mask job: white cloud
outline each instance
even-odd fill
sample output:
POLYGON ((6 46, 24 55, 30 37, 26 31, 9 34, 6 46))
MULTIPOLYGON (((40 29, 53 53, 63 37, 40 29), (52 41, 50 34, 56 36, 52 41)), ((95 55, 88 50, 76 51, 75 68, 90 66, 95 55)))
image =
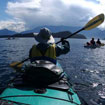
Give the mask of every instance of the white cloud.
MULTIPOLYGON (((14 19, 19 19, 22 23, 23 27, 30 28, 33 28, 40 25, 58 25, 75 26, 82 26, 87 23, 87 21, 93 17, 101 13, 105 13, 105 1, 103 0, 97 0, 99 3, 91 1, 83 0, 17 0, 17 2, 8 2, 8 4, 6 12, 14 17, 14 19)), ((102 23, 101 28, 104 28, 105 26, 105 24, 103 24, 102 23)), ((24 29, 26 28, 22 28, 24 29)))
POLYGON ((15 20, 16 21, 12 20, 7 20, 9 21, 0 21, 0 29, 6 29, 4 28, 11 30, 13 30, 17 32, 25 31, 26 30, 25 25, 25 23, 19 21, 19 22, 15 20))

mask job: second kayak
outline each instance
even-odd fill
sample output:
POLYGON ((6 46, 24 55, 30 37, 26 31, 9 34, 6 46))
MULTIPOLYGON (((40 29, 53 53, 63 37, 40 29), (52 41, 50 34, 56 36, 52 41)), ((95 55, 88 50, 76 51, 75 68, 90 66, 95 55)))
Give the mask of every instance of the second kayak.
POLYGON ((90 45, 85 44, 84 47, 87 48, 100 48, 100 47, 105 45, 103 42, 102 44, 98 45, 100 44, 90 45))

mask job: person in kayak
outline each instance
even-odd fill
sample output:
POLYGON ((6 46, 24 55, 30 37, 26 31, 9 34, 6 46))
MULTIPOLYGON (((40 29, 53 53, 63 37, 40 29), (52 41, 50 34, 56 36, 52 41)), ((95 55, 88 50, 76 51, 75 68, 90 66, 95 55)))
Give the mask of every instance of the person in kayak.
POLYGON ((48 58, 46 59, 52 58, 50 59, 56 60, 56 57, 60 56, 61 54, 65 54, 69 52, 70 50, 70 45, 68 41, 64 39, 61 39, 62 43, 62 46, 57 45, 56 46, 55 41, 52 35, 51 36, 51 31, 47 28, 42 28, 39 33, 40 34, 36 34, 34 33, 35 40, 40 43, 36 44, 38 45, 35 44, 33 45, 29 52, 29 57, 32 63, 34 60, 34 58, 39 58, 37 57, 41 58, 40 57, 43 59, 45 59, 48 58))
POLYGON ((95 45, 95 42, 93 37, 90 42, 91 45, 95 45))
POLYGON ((99 38, 98 39, 96 42, 98 45, 101 45, 101 42, 99 38))

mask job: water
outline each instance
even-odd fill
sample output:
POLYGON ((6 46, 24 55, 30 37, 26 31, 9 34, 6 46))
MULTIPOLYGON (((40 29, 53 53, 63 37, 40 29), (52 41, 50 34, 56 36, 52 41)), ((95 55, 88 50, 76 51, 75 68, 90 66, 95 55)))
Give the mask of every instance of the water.
MULTIPOLYGON (((61 59, 58 59, 63 68, 68 75, 70 79, 70 81, 73 85, 73 86, 79 95, 81 97, 90 105, 105 105, 105 46, 101 47, 102 48, 90 49, 84 48, 83 45, 89 40, 83 39, 71 39, 70 38, 71 50, 68 54, 64 55, 61 55, 59 58, 61 59)), ((29 50, 35 42, 36 41, 32 38, 20 38, 12 40, 0 39, 0 88, 2 88, 6 86, 10 79, 11 80, 15 75, 14 71, 13 69, 9 67, 9 64, 14 61, 20 61, 28 57, 29 51, 29 50)), ((105 43, 105 41, 101 41, 104 43, 105 43)), ((58 40, 57 38, 56 40, 58 40)))

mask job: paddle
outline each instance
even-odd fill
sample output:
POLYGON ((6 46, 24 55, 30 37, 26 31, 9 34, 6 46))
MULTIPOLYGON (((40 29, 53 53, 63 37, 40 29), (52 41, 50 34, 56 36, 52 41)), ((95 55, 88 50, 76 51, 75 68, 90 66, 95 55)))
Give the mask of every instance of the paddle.
MULTIPOLYGON (((104 19, 104 14, 101 14, 97 16, 90 20, 84 27, 77 31, 68 36, 63 38, 64 39, 65 39, 69 38, 78 33, 84 30, 90 30, 98 26, 102 23, 103 23, 104 19)), ((56 42, 57 45, 59 43, 62 42, 61 39, 60 41, 56 42)))
MULTIPOLYGON (((66 39, 69 38, 78 33, 81 31, 86 30, 90 30, 98 26, 102 23, 103 23, 104 19, 104 14, 101 14, 97 16, 90 20, 84 27, 79 30, 64 38, 62 39, 66 39)), ((14 62, 9 65, 12 67, 22 67, 22 63, 23 63, 29 59, 30 58, 27 58, 25 59, 20 62, 14 62)), ((57 44, 61 42, 61 40, 57 42, 55 43, 57 44)))
POLYGON ((30 58, 27 58, 25 59, 20 62, 14 62, 10 64, 10 67, 19 68, 21 68, 23 63, 29 59, 30 58))

